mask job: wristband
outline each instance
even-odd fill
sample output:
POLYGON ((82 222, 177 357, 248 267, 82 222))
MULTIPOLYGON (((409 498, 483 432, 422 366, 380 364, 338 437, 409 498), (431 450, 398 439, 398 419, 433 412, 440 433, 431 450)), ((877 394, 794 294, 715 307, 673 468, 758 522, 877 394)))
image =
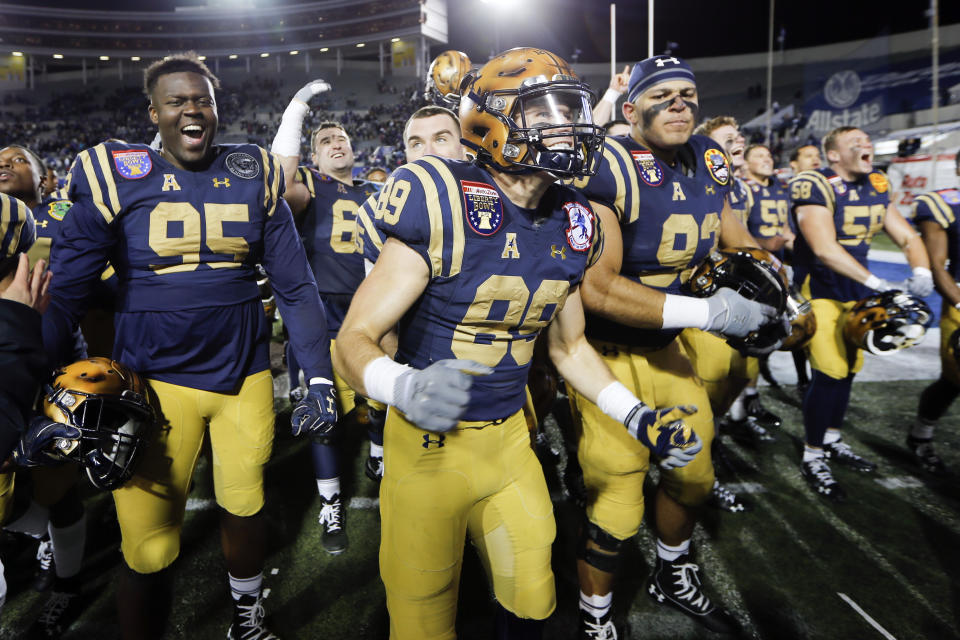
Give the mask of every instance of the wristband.
POLYGON ((924 276, 932 278, 932 271, 926 267, 918 266, 913 268, 912 272, 914 276, 924 276))
POLYGON ((598 393, 596 403, 603 413, 615 420, 624 424, 632 409, 641 401, 635 395, 620 382, 616 381, 609 384, 598 393))
POLYGON ((617 102, 622 94, 614 89, 608 88, 601 99, 601 101, 605 101, 615 106, 617 102))
POLYGON ((363 376, 364 387, 366 392, 364 395, 387 405, 394 405, 394 394, 396 379, 413 368, 409 366, 397 363, 385 355, 370 361, 364 369, 363 376))
POLYGON ((322 377, 314 377, 309 379, 308 386, 316 384, 324 384, 333 385, 334 383, 330 380, 326 378, 322 377))
POLYGON ((883 280, 872 274, 870 274, 868 278, 863 282, 864 286, 865 286, 873 290, 877 290, 883 285, 883 280))
POLYGON ((304 118, 311 108, 305 103, 298 100, 292 100, 284 111, 281 122, 271 146, 271 152, 281 156, 294 157, 299 157, 300 153, 301 131, 304 118))
POLYGON ((666 294, 663 306, 662 317, 662 329, 679 329, 692 327, 702 329, 706 327, 709 321, 709 303, 705 300, 682 295, 666 294))

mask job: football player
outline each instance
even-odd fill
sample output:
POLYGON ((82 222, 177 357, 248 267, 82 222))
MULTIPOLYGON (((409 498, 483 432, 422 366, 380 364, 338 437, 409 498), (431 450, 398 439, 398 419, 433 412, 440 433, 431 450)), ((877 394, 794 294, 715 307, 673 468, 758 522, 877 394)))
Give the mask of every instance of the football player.
POLYGON ((630 130, 630 125, 622 118, 618 118, 611 121, 605 126, 605 135, 610 136, 628 135, 630 130))
POLYGON ((424 92, 423 96, 425 100, 438 106, 442 106, 456 111, 459 107, 461 85, 464 79, 471 69, 472 64, 468 56, 463 51, 449 50, 441 53, 432 61, 428 69, 424 92))
MULTIPOLYGON (((312 160, 317 170, 298 165, 299 145, 288 150, 296 156, 289 156, 281 141, 273 145, 288 175, 286 197, 298 221, 298 226, 327 314, 327 328, 332 346, 353 294, 365 274, 363 257, 356 247, 357 211, 361 204, 379 189, 374 183, 353 179, 354 154, 349 136, 339 122, 321 122, 311 136, 312 160)), ((327 553, 338 554, 347 549, 348 539, 344 526, 344 512, 341 500, 337 438, 336 434, 312 441, 314 473, 321 502, 319 522, 323 529, 322 544, 327 553)), ((334 372, 341 423, 361 400, 338 374, 334 372)), ((371 442, 367 465, 377 476, 382 456, 382 431, 370 429, 371 442)), ((295 390, 299 383, 299 368, 294 350, 288 348, 287 359, 291 389, 295 390)))
MULTIPOLYGON (((933 438, 936 425, 960 392, 960 316, 960 250, 960 191, 956 187, 924 193, 915 199, 915 222, 918 227, 929 255, 935 285, 943 300, 940 323, 941 337, 940 353, 942 370, 939 378, 921 392, 916 419, 907 436, 907 446, 923 469, 934 475, 944 475, 948 470, 933 448, 933 438)), ((956 155, 956 175, 960 177, 960 150, 956 155)))
POLYGON ((873 236, 882 228, 903 251, 914 273, 905 286, 913 296, 923 297, 932 292, 933 284, 927 252, 919 235, 890 202, 890 184, 886 176, 873 168, 873 148, 869 135, 860 129, 846 126, 831 130, 823 139, 823 151, 829 163, 828 167, 801 172, 790 183, 790 196, 799 231, 794 245, 795 276, 801 284, 801 292, 811 303, 817 326, 807 351, 813 373, 802 406, 805 434, 805 444, 801 466, 802 475, 815 492, 831 501, 842 501, 846 494, 833 476, 828 460, 866 472, 874 471, 876 465, 857 454, 842 440, 840 430, 847 407, 854 375, 862 367, 863 351, 847 343, 838 327, 846 310, 873 291, 884 291, 903 287, 879 278, 868 270, 867 253, 873 236))
POLYGON ((288 206, 282 198, 284 186, 278 159, 255 145, 216 145, 218 80, 193 52, 166 56, 144 70, 144 90, 150 101, 148 113, 163 139, 161 152, 144 145, 108 142, 80 152, 69 183, 72 206, 52 247, 51 262, 64 276, 53 282, 51 307, 43 318, 46 349, 56 352, 81 317, 89 291, 109 256, 120 279, 114 358, 142 375, 157 400, 163 423, 132 480, 112 493, 122 534, 121 549, 126 565, 117 590, 120 626, 124 639, 161 637, 169 603, 168 568, 178 556, 187 493, 201 445, 209 433, 215 494, 220 510, 221 537, 234 609, 228 638, 276 638, 264 625, 261 592, 265 547, 263 469, 271 453, 274 431, 273 392, 268 349, 270 330, 259 296, 255 264, 263 264, 310 385, 307 395, 292 411, 293 434, 318 435, 328 432, 336 422, 335 393, 323 307, 288 206))
POLYGON ((790 229, 789 220, 789 194, 786 189, 775 176, 773 157, 768 147, 761 144, 751 144, 744 152, 746 167, 745 178, 751 192, 751 207, 747 225, 748 229, 762 247, 768 250, 782 260, 784 256, 784 248, 792 250, 794 235, 790 229))
MULTIPOLYGON (((630 66, 626 65, 622 72, 614 74, 611 78, 608 88, 604 94, 593 108, 593 113, 594 123, 600 126, 605 126, 609 124, 615 115, 617 102, 627 90, 630 74, 630 66)), ((615 132, 611 132, 607 130, 606 135, 619 135, 615 132)))
MULTIPOLYGON (((77 489, 79 470, 75 465, 31 469, 33 492, 29 499, 14 501, 14 472, 1 475, 0 482, 11 490, 0 492, 0 509, 7 515, 3 520, 4 528, 40 539, 37 555, 38 566, 33 586, 38 591, 54 590, 47 599, 36 624, 53 629, 79 611, 69 611, 60 605, 68 602, 73 609, 79 590, 76 578, 81 568, 86 535, 85 509, 77 489)), ((38 156, 24 146, 12 145, 0 150, 0 192, 18 199, 31 209, 36 228, 36 241, 26 248, 31 262, 47 261, 51 244, 70 205, 69 201, 53 197, 43 198, 46 168, 38 156)), ((74 358, 86 357, 86 343, 78 331, 74 337, 72 354, 74 358)))
POLYGON ((496 56, 471 78, 460 110, 462 138, 477 159, 472 163, 426 156, 393 172, 379 197, 374 219, 386 238, 377 262, 357 292, 341 330, 334 357, 339 369, 355 388, 389 405, 385 435, 386 465, 380 496, 382 529, 380 559, 393 640, 454 638, 458 583, 465 535, 469 534, 487 570, 498 605, 496 624, 499 638, 537 638, 556 601, 549 552, 555 535, 553 511, 543 472, 532 449, 523 411, 526 378, 536 337, 550 322, 550 355, 566 380, 613 415, 626 435, 656 449, 666 465, 687 463, 701 443, 682 420, 693 408, 650 410, 616 380, 584 338, 579 284, 584 271, 603 249, 600 229, 583 195, 557 182, 558 177, 576 177, 590 171, 602 141, 602 128, 591 125, 590 92, 563 60, 541 49, 517 48, 496 56), (380 339, 399 322, 399 347, 394 361, 379 347, 380 339))
MULTIPOLYGON (((652 407, 689 403, 701 409, 688 420, 705 444, 694 461, 683 468, 662 472, 656 500, 657 561, 647 589, 655 601, 675 607, 715 631, 733 631, 736 623, 704 593, 689 547, 698 507, 710 497, 715 478, 709 449, 715 432, 708 394, 695 373, 682 343, 675 338, 688 327, 741 337, 777 319, 775 309, 746 299, 726 287, 706 300, 682 294, 693 269, 717 246, 756 247, 754 240, 732 212, 727 195, 732 183, 731 169, 722 148, 709 138, 692 135, 699 106, 694 74, 687 63, 673 56, 653 56, 634 65, 623 113, 632 126, 631 136, 607 138, 602 163, 595 177, 574 182, 592 202, 607 238, 602 256, 584 277, 583 300, 587 312, 586 335, 621 381, 652 407)), ((639 531, 644 509, 643 485, 649 466, 649 453, 627 439, 591 400, 573 392, 571 396, 584 423, 578 451, 589 498, 578 563, 582 638, 616 638, 611 612, 613 579, 623 543, 639 531)))
POLYGON ((387 170, 382 167, 370 167, 363 175, 363 179, 370 182, 381 184, 385 181, 389 174, 387 170))
POLYGON ((815 145, 811 144, 807 144, 794 149, 790 156, 789 162, 794 175, 795 176, 803 171, 819 169, 823 164, 820 149, 815 145))

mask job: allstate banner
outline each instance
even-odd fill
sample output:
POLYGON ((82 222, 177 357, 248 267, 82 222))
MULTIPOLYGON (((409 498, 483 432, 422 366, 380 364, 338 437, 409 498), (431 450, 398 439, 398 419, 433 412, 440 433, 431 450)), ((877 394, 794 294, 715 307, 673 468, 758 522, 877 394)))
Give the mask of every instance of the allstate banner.
MULTIPOLYGON (((815 132, 824 133, 838 126, 856 126, 869 131, 875 128, 883 116, 931 108, 932 67, 930 57, 922 55, 909 61, 888 62, 882 51, 878 51, 877 55, 837 62, 812 64, 805 67, 805 112, 808 117, 808 127, 815 132)), ((955 48, 940 54, 939 81, 944 90, 960 81, 960 49, 955 48)))

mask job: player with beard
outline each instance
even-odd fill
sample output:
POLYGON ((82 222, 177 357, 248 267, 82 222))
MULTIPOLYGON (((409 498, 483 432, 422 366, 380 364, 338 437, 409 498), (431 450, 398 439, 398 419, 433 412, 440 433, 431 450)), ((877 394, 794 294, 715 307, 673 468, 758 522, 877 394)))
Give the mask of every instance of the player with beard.
POLYGON ((830 166, 801 172, 790 182, 790 196, 799 231, 795 245, 795 276, 804 296, 810 300, 816 320, 816 331, 807 348, 813 375, 802 405, 805 434, 805 444, 801 465, 802 476, 818 495, 835 502, 845 500, 845 492, 833 476, 828 459, 866 473, 875 470, 875 464, 857 454, 842 440, 840 431, 849 401, 853 379, 863 362, 863 351, 847 343, 838 327, 845 316, 844 312, 872 292, 905 288, 875 276, 868 270, 867 253, 873 236, 883 229, 902 250, 913 270, 913 275, 904 285, 913 296, 922 297, 931 294, 933 283, 928 255, 921 238, 890 201, 890 184, 886 176, 873 168, 873 147, 869 135, 860 129, 846 126, 834 129, 825 136, 822 147, 830 166))
MULTIPOLYGON (((584 276, 583 299, 587 314, 586 335, 621 381, 647 403, 666 406, 678 402, 695 404, 700 410, 688 420, 706 445, 692 462, 682 468, 662 471, 654 507, 658 558, 646 590, 655 601, 672 606, 715 631, 732 632, 737 624, 703 591, 689 544, 699 508, 709 497, 715 480, 709 447, 715 433, 709 398, 677 336, 688 327, 740 337, 778 320, 776 311, 724 288, 705 300, 684 295, 684 285, 695 267, 716 247, 757 246, 730 208, 728 194, 733 178, 723 150, 709 138, 692 135, 699 105, 695 76, 687 63, 672 56, 656 56, 635 64, 622 112, 632 127, 630 136, 607 138, 603 161, 595 177, 575 181, 594 206, 608 239, 602 257, 584 276)), ((644 511, 643 483, 651 463, 648 453, 625 438, 592 401, 574 392, 571 396, 583 422, 578 454, 589 496, 578 561, 581 595, 581 638, 616 638, 611 614, 613 580, 624 542, 638 532, 644 511)))
POLYGON ((48 351, 57 353, 82 315, 90 290, 110 257, 120 279, 114 358, 142 374, 155 398, 164 423, 130 482, 112 492, 122 535, 121 549, 127 569, 121 573, 117 594, 121 635, 126 639, 161 638, 169 608, 168 568, 178 556, 187 495, 202 443, 209 436, 214 491, 219 508, 221 539, 234 607, 228 638, 275 639, 263 623, 262 576, 265 548, 263 469, 271 453, 274 434, 273 390, 268 348, 271 332, 258 293, 256 264, 261 263, 270 277, 274 294, 310 383, 308 394, 294 409, 291 420, 295 436, 329 433, 336 421, 335 394, 323 305, 283 194, 282 171, 276 158, 256 145, 215 145, 219 117, 214 93, 220 82, 193 52, 166 56, 144 70, 144 90, 150 101, 148 112, 162 139, 162 150, 118 142, 103 143, 80 153, 70 179, 71 208, 52 247, 51 261, 64 275, 53 282, 51 307, 44 317, 44 338, 48 351))

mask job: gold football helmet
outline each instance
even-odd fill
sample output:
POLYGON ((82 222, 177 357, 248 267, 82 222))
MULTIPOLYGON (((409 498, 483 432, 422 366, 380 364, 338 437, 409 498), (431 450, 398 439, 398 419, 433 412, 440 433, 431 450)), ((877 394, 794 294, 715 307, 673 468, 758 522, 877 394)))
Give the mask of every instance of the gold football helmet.
POLYGON ((463 80, 460 113, 462 140, 478 161, 506 172, 546 171, 559 177, 576 177, 595 173, 604 138, 603 128, 593 124, 591 107, 595 94, 576 75, 564 60, 545 50, 534 48, 515 48, 500 54, 463 80))
POLYGON ((433 61, 428 69, 424 96, 426 100, 439 106, 443 106, 456 111, 459 107, 461 83, 470 71, 472 66, 470 59, 464 52, 453 50, 441 52, 433 61))
POLYGON ((119 487, 131 477, 148 444, 150 434, 157 421, 157 414, 150 403, 145 383, 140 376, 121 363, 100 356, 73 363, 54 372, 55 379, 43 402, 43 412, 52 420, 76 427, 82 432, 79 440, 56 442, 56 449, 60 457, 79 464, 84 467, 92 484, 101 489, 111 490, 119 487))

